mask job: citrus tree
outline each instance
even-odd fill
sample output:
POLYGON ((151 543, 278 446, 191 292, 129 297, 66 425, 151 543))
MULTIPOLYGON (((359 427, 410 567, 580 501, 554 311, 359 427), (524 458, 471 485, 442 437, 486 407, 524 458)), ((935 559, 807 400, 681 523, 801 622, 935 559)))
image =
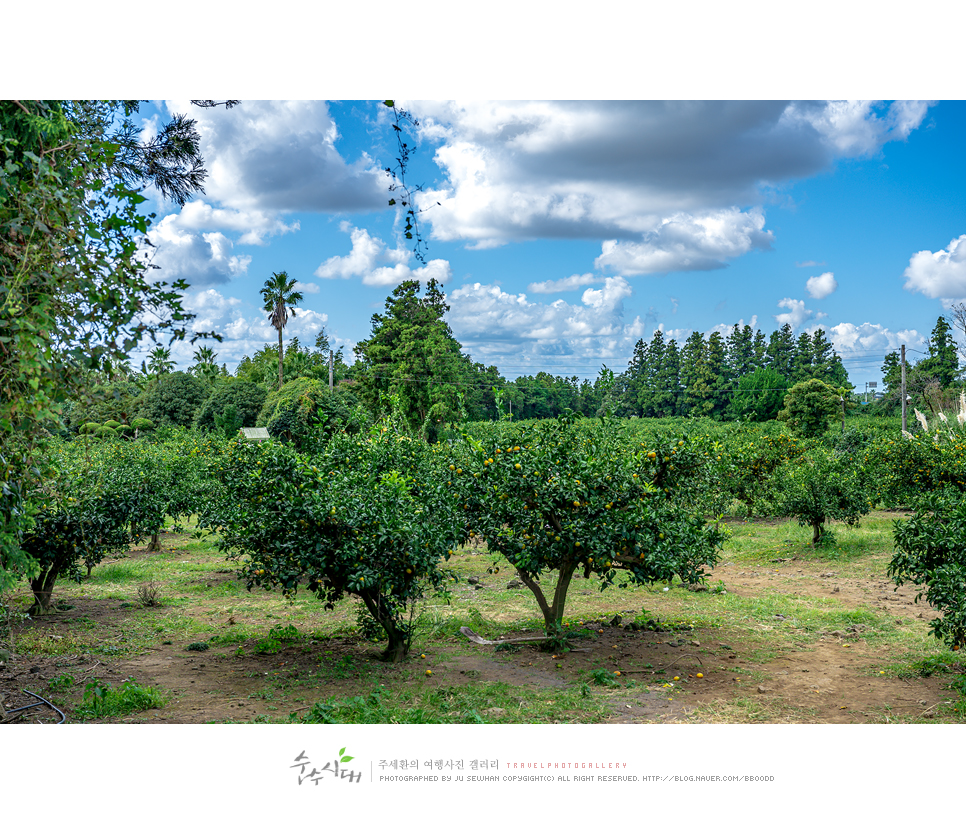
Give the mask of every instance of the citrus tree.
POLYGON ((898 587, 909 581, 922 589, 916 596, 916 602, 924 595, 931 606, 940 612, 940 616, 929 622, 933 635, 949 646, 958 649, 966 645, 966 503, 959 492, 948 488, 943 491, 927 494, 918 502, 915 513, 908 521, 896 520, 894 524, 895 553, 887 571, 898 587))
POLYGON ((577 572, 598 577, 602 588, 612 584, 622 570, 636 583, 646 583, 678 577, 693 584, 705 578, 704 566, 714 566, 723 536, 718 528, 679 504, 680 493, 703 465, 703 456, 693 450, 684 436, 659 438, 649 445, 632 446, 623 434, 623 423, 607 417, 581 423, 570 413, 515 433, 494 434, 485 442, 465 437, 449 467, 448 486, 453 503, 464 512, 470 529, 512 564, 540 606, 548 636, 558 638, 569 586, 577 572), (548 597, 539 578, 550 571, 558 576, 548 597))
POLYGON ((91 569, 106 556, 126 550, 130 544, 150 535, 149 549, 159 549, 158 534, 168 516, 176 518, 196 512, 203 501, 211 498, 212 481, 207 470, 219 447, 182 431, 166 443, 129 442, 115 439, 100 440, 89 434, 72 442, 50 441, 47 453, 47 475, 37 496, 39 504, 32 529, 24 535, 21 547, 38 565, 37 572, 29 577, 35 600, 30 613, 36 616, 50 611, 51 597, 58 578, 82 579, 84 566, 89 576, 91 569))
POLYGON ((230 444, 219 470, 224 494, 201 512, 200 523, 220 534, 220 547, 241 565, 240 574, 250 588, 279 589, 290 598, 304 585, 329 607, 346 595, 357 596, 389 639, 383 657, 398 662, 409 652, 413 633, 413 608, 428 588, 440 588, 446 576, 437 567, 466 536, 460 518, 431 462, 433 451, 423 444, 379 426, 367 437, 336 434, 318 455, 303 455, 289 445, 271 441, 260 444, 230 444))
MULTIPOLYGON (((35 601, 29 612, 35 616, 49 612, 53 590, 58 579, 64 577, 81 581, 83 564, 89 570, 106 555, 125 550, 132 540, 132 528, 156 511, 136 485, 132 468, 111 457, 115 447, 104 445, 89 435, 73 444, 58 443, 51 446, 47 476, 38 493, 40 504, 31 529, 25 534, 21 543, 23 550, 38 563, 38 572, 29 578, 35 601)), ((112 441, 118 451, 134 445, 112 441)))
POLYGON ((960 411, 958 415, 940 414, 931 425, 922 414, 916 411, 918 425, 913 433, 877 437, 871 444, 867 453, 870 468, 875 471, 881 498, 887 505, 913 504, 921 494, 945 489, 966 493, 966 394, 960 399, 960 411))
POLYGON ((150 439, 132 444, 111 442, 105 460, 118 484, 137 494, 136 513, 132 520, 132 535, 136 541, 144 534, 149 534, 148 551, 161 550, 159 534, 168 516, 177 523, 198 512, 203 504, 214 496, 218 483, 214 472, 226 442, 218 433, 198 433, 187 429, 169 428, 152 435, 150 439))
POLYGON ((749 514, 766 514, 774 510, 774 497, 778 491, 773 480, 779 469, 790 461, 801 457, 807 448, 804 441, 770 425, 763 424, 747 425, 738 425, 733 433, 716 443, 714 448, 718 486, 729 498, 739 501, 749 514))
POLYGON ((843 521, 850 526, 858 525, 860 518, 871 510, 873 502, 860 465, 856 464, 854 458, 838 454, 823 447, 815 447, 780 468, 773 481, 776 492, 774 499, 777 514, 796 517, 800 525, 811 527, 813 534, 812 547, 831 541, 832 536, 825 526, 831 520, 843 521))

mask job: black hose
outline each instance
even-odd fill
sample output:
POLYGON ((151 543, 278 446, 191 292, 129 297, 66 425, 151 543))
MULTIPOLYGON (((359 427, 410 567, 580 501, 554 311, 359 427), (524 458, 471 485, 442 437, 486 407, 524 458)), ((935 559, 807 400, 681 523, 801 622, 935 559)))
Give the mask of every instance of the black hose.
POLYGON ((49 701, 32 692, 25 690, 21 691, 36 698, 42 702, 32 704, 7 711, 6 714, 8 715, 34 708, 45 704, 61 715, 61 719, 57 725, 63 724, 66 720, 66 715, 49 701))

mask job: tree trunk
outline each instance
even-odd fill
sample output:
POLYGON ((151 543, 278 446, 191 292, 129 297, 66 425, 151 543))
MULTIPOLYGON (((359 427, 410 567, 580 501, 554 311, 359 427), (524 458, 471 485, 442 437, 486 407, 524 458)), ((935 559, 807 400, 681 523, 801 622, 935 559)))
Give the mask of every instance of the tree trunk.
POLYGON ((35 598, 34 604, 28 610, 29 615, 35 617, 50 613, 52 604, 52 591, 60 570, 56 566, 52 566, 30 581, 31 589, 35 598))
POLYGON ((279 389, 281 389, 283 384, 283 371, 282 328, 278 328, 279 366, 278 376, 279 380, 279 389))
POLYGON ((388 662, 401 662, 407 655, 410 647, 411 633, 399 624, 395 616, 382 600, 378 592, 365 591, 359 595, 371 615, 382 628, 386 632, 388 643, 382 654, 382 659, 388 662))
POLYGON ((519 577, 532 592, 544 617, 545 629, 548 637, 555 637, 559 629, 564 613, 567 594, 577 565, 577 561, 564 561, 558 571, 558 579, 554 594, 552 604, 548 602, 538 582, 533 577, 518 570, 519 577))
POLYGON ((823 533, 823 521, 822 521, 812 523, 813 532, 812 547, 814 548, 820 544, 823 533))
POLYGON ((158 532, 152 532, 149 542, 146 549, 149 552, 157 552, 161 550, 161 546, 158 532))

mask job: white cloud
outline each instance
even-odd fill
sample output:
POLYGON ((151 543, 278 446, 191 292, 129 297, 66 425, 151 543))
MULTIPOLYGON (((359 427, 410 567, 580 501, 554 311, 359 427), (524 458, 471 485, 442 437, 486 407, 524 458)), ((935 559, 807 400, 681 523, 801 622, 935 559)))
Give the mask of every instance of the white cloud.
POLYGON ((252 258, 248 255, 237 255, 233 253, 233 242, 223 234, 217 231, 198 233, 182 228, 179 214, 170 214, 152 227, 148 237, 154 246, 151 260, 160 270, 155 272, 159 278, 169 282, 178 279, 185 279, 193 288, 226 282, 235 277, 245 274, 252 258))
POLYGON ((281 212, 298 211, 363 211, 385 208, 387 204, 386 176, 365 153, 353 162, 344 159, 334 145, 340 133, 323 101, 244 101, 230 110, 219 108, 200 110, 185 101, 168 101, 168 111, 188 113, 196 120, 209 176, 204 186, 208 197, 232 209, 247 211, 281 212))
POLYGON ((787 313, 774 315, 776 321, 781 326, 789 324, 793 330, 797 330, 805 321, 812 319, 815 315, 814 311, 805 309, 805 301, 788 298, 783 298, 777 305, 781 308, 789 309, 787 313))
POLYGON ((532 293, 541 293, 545 294, 576 290, 584 286, 603 283, 604 277, 588 273, 580 275, 575 274, 565 278, 532 283, 528 285, 527 290, 532 293))
POLYGON ((439 259, 430 261, 421 267, 413 268, 408 264, 414 253, 401 245, 394 249, 389 249, 381 239, 371 237, 366 229, 355 228, 343 221, 341 229, 350 234, 353 249, 345 256, 333 256, 321 264, 313 274, 321 279, 347 279, 360 276, 364 285, 393 286, 412 279, 427 281, 435 279, 442 284, 448 282, 452 275, 448 261, 439 259))
POLYGON ((419 280, 423 282, 435 280, 441 284, 448 282, 453 275, 448 261, 439 259, 428 261, 424 266, 414 269, 407 265, 400 264, 379 268, 363 276, 363 283, 367 285, 380 286, 395 286, 407 280, 419 280))
POLYGON ((815 267, 824 266, 826 262, 820 262, 812 260, 807 260, 802 262, 796 262, 795 265, 797 267, 815 267))
POLYGON ((666 342, 674 339, 679 347, 683 345, 684 341, 695 331, 689 328, 675 328, 669 329, 662 323, 656 327, 664 333, 666 342))
POLYGON ((287 224, 278 217, 259 210, 231 210, 213 207, 203 200, 195 200, 186 204, 177 216, 177 226, 190 230, 217 229, 231 230, 244 233, 238 240, 239 244, 264 245, 266 236, 272 236, 293 232, 299 230, 299 221, 287 224))
MULTIPOLYGON (((633 345, 644 333, 644 325, 638 316, 631 324, 623 321, 623 301, 632 294, 629 284, 620 277, 606 278, 601 289, 589 288, 584 291, 579 303, 571 304, 559 299, 549 304, 528 301, 525 294, 509 294, 496 285, 469 284, 454 290, 448 296, 450 310, 447 319, 455 335, 474 359, 487 363, 495 361, 503 368, 507 359, 517 368, 533 362, 538 370, 556 355, 563 362, 559 370, 568 375, 574 373, 568 369, 583 361, 611 361, 613 365, 623 367, 633 349, 633 345)), ((525 369, 511 370, 508 375, 526 373, 525 369)))
POLYGON ((837 289, 838 284, 834 277, 833 272, 826 272, 816 277, 810 277, 806 283, 806 289, 809 295, 814 299, 824 299, 833 293, 837 289))
POLYGON ((826 170, 837 158, 873 153, 887 141, 902 140, 923 120, 928 104, 895 102, 887 107, 874 103, 750 101, 645 101, 467 102, 449 101, 408 103, 420 120, 425 139, 441 143, 434 156, 447 177, 441 186, 418 197, 420 206, 434 206, 425 216, 435 238, 488 246, 516 239, 567 237, 630 239, 655 230, 664 219, 680 214, 701 217, 726 209, 762 203, 762 190, 826 170))
POLYGON ((911 257, 909 265, 903 273, 906 278, 905 289, 920 292, 931 298, 957 299, 966 298, 966 234, 952 240, 947 247, 934 253, 927 250, 920 251, 911 257))
POLYGON ((866 322, 860 325, 844 322, 824 330, 837 351, 843 359, 855 355, 866 355, 871 352, 881 354, 884 359, 886 353, 898 350, 901 345, 914 346, 924 345, 925 339, 915 330, 903 330, 894 332, 880 325, 866 322))
POLYGON ((763 231, 764 215, 758 208, 746 213, 736 208, 732 208, 703 216, 677 214, 662 221, 657 228, 644 234, 644 242, 605 240, 602 245, 602 254, 595 261, 596 267, 627 275, 681 271, 710 270, 726 267, 726 260, 738 257, 755 249, 769 250, 774 237, 770 231, 763 231))
POLYGON ((298 292, 312 294, 319 293, 321 289, 317 283, 307 283, 299 281, 296 281, 294 285, 294 290, 298 292))
POLYGON ((885 142, 896 140, 904 140, 922 121, 930 104, 924 101, 894 101, 882 112, 882 105, 878 102, 864 101, 798 102, 789 106, 783 115, 783 120, 790 124, 800 123, 809 125, 839 154, 850 156, 868 155, 877 152, 885 142))
MULTIPOLYGON (((705 333, 705 337, 709 337, 712 332, 716 331, 726 339, 732 332, 736 324, 742 330, 746 324, 743 318, 734 323, 730 324, 722 323, 714 326, 705 333)), ((747 325, 754 331, 757 329, 757 315, 753 315, 747 325)))

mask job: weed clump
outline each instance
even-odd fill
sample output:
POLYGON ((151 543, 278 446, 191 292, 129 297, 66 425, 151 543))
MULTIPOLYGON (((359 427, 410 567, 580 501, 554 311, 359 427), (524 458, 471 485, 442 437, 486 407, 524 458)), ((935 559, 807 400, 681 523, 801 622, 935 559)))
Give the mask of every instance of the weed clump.
POLYGON ((142 686, 129 677, 118 688, 94 680, 86 685, 83 701, 75 710, 74 715, 82 720, 115 717, 141 711, 164 707, 166 700, 165 695, 155 687, 142 686))
POLYGON ((161 589, 161 585, 155 581, 151 581, 138 586, 138 599, 142 606, 147 607, 154 607, 162 605, 161 589))

